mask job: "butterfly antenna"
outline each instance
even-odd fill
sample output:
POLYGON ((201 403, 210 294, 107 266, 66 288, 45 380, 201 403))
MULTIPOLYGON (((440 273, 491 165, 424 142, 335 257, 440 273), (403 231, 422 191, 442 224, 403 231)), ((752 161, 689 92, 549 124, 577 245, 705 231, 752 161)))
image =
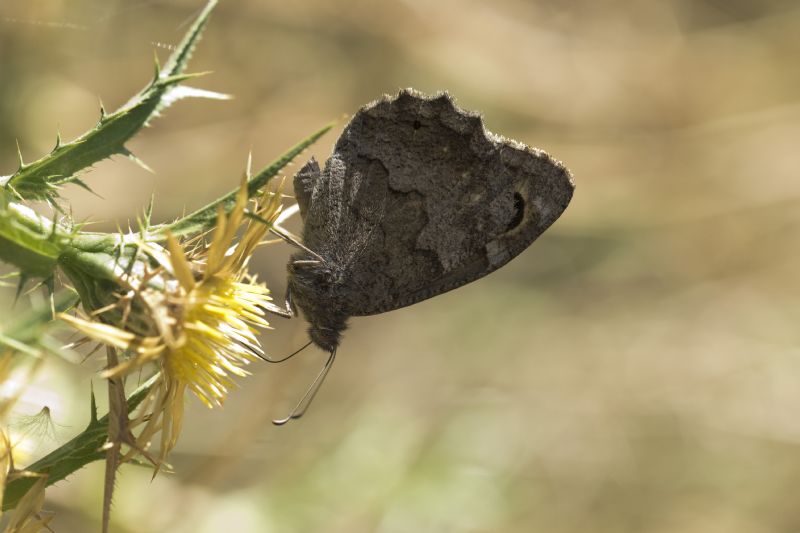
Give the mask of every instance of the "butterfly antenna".
POLYGON ((259 358, 268 363, 275 363, 273 364, 281 363, 288 360, 298 354, 311 345, 312 341, 310 341, 304 345, 300 348, 288 355, 282 358, 278 359, 271 359, 265 356, 259 356, 259 358))
POLYGON ((301 418, 307 410, 319 390, 335 360, 336 352, 336 348, 330 352, 328 359, 325 364, 307 390, 292 410, 289 415, 282 419, 272 420, 273 424, 280 426, 285 424, 291 420, 301 418))

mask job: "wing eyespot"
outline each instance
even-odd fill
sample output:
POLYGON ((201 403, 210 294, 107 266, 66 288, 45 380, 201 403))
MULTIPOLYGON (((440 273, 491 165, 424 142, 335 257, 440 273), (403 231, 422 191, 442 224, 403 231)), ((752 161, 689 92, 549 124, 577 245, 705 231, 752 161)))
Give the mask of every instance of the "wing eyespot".
POLYGON ((506 228, 506 232, 510 231, 518 227, 521 223, 524 217, 525 209, 525 202, 522 196, 519 192, 514 192, 513 201, 513 215, 506 228))

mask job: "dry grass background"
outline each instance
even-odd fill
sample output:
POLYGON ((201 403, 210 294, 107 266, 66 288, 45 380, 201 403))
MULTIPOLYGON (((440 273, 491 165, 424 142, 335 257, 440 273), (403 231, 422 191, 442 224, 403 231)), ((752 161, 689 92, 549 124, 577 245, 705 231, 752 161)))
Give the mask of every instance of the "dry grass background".
MULTIPOLYGON (((451 91, 465 108, 482 110, 489 129, 546 149, 571 167, 578 187, 572 205, 549 232, 506 268, 470 286, 392 314, 354 320, 333 371, 307 418, 278 429, 268 419, 284 414, 325 359, 313 350, 281 367, 256 366, 223 410, 207 411, 191 400, 184 434, 173 460, 177 472, 150 481, 147 469, 125 468, 115 497, 115 531, 436 532, 788 532, 800 530, 796 493, 800 484, 800 289, 798 267, 800 135, 800 7, 792 0, 548 1, 500 0, 305 1, 225 0, 217 11, 193 62, 194 70, 214 70, 199 85, 236 95, 232 102, 182 102, 133 143, 133 150, 157 171, 154 176, 123 160, 101 164, 88 179, 104 201, 70 188, 75 214, 110 228, 133 217, 155 191, 157 218, 164 221, 235 186, 250 148, 261 165, 312 130, 386 92, 405 87, 451 91)), ((97 115, 97 96, 113 109, 147 81, 154 47, 175 42, 200 1, 5 0, 0 9, 0 174, 13 171, 15 137, 29 159, 50 149, 58 127, 68 139, 91 126, 97 115)), ((28 399, 30 412, 50 403, 63 441, 85 424, 90 369, 53 361, 28 399)), ((94 530, 100 513, 102 466, 97 464, 48 492, 57 532, 94 530)), ((302 321, 278 321, 263 342, 274 355, 286 354, 306 340, 302 321)), ((283 294, 287 248, 275 246, 260 256, 258 269, 277 294, 283 294)), ((321 159, 329 154, 335 133, 311 150, 321 159)), ((12 313, 7 291, 0 312, 12 313)))

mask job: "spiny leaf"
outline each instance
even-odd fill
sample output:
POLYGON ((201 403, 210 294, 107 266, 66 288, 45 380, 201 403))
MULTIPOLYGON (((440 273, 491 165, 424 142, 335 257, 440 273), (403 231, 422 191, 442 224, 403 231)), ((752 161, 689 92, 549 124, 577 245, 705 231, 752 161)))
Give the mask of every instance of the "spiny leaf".
POLYGON ((63 248, 64 241, 60 234, 54 233, 52 222, 36 214, 27 207, 8 201, 7 195, 0 193, 0 259, 18 267, 23 276, 47 278, 53 273, 57 259, 63 248))
POLYGON ((209 0, 206 5, 193 24, 176 50, 170 57, 161 72, 169 76, 173 76, 184 71, 187 64, 211 13, 217 4, 218 0, 209 0))
MULTIPOLYGON (((169 224, 150 226, 150 217, 152 213, 152 199, 145 215, 144 225, 140 222, 138 239, 145 241, 158 241, 166 239, 167 230, 178 236, 201 232, 211 228, 215 224, 218 206, 222 205, 227 213, 234 204, 239 187, 200 209, 169 224)), ((120 246, 122 241, 130 245, 134 243, 133 235, 122 236, 115 234, 97 233, 80 231, 76 229, 70 236, 70 240, 60 257, 60 265, 64 270, 72 258, 81 259, 80 263, 86 264, 95 262, 93 257, 103 258, 100 254, 110 254, 120 246), (79 258, 75 254, 87 252, 79 258)), ((300 142, 248 180, 248 197, 254 197, 275 176, 295 158, 331 129, 335 123, 330 123, 300 142)), ((97 271, 96 274, 103 279, 111 279, 108 274, 97 271)))
POLYGON ((0 275, 0 287, 14 287, 18 284, 14 283, 11 283, 4 281, 5 279, 18 278, 22 277, 20 272, 12 272, 4 275, 0 275))
POLYGON ((29 276, 27 273, 23 272, 19 279, 16 290, 14 299, 14 303, 18 302, 20 297, 23 292, 24 288, 29 280, 29 276))
POLYGON ((143 169, 154 174, 154 170, 151 168, 143 161, 125 147, 123 146, 119 153, 126 157, 139 166, 143 169))
POLYGON ((13 351, 25 354, 32 357, 38 357, 42 354, 38 349, 21 342, 0 332, 0 345, 13 351))
MULTIPOLYGON (((167 225, 153 228, 153 236, 165 237, 167 230, 177 236, 200 232, 212 227, 216 221, 218 206, 222 205, 227 213, 235 203, 238 187, 224 196, 198 210, 167 225)), ((295 158, 331 129, 335 124, 331 123, 322 128, 290 149, 248 181, 248 197, 252 197, 295 158)))
POLYGON ((71 290, 64 290, 56 295, 52 302, 31 309, 0 331, 0 344, 29 355, 40 355, 39 347, 44 347, 47 331, 53 321, 53 312, 64 312, 75 306, 78 301, 78 294, 71 290))
POLYGON ((93 190, 86 182, 81 179, 77 177, 73 179, 73 183, 74 183, 82 188, 88 192, 98 197, 99 198, 103 198, 93 190))
POLYGON ((98 415, 96 399, 93 388, 93 384, 90 384, 90 418, 89 427, 95 425, 99 422, 98 415))
POLYGON ((20 168, 11 176, 0 177, 0 185, 14 192, 20 199, 33 200, 45 200, 53 203, 58 196, 58 187, 76 180, 76 175, 102 160, 117 154, 128 154, 123 145, 163 109, 178 99, 189 97, 207 97, 214 93, 198 91, 173 91, 177 85, 186 79, 197 76, 182 74, 217 0, 210 0, 196 20, 166 64, 149 85, 118 110, 109 114, 100 103, 101 117, 96 126, 73 141, 65 144, 59 139, 54 149, 47 155, 32 163, 24 164, 19 149, 20 168))
MULTIPOLYGON (((83 432, 43 458, 27 467, 26 471, 43 474, 48 474, 47 482, 48 486, 60 481, 89 463, 104 458, 106 454, 101 448, 106 441, 109 419, 108 414, 98 420, 91 421, 83 432)), ((2 512, 14 508, 36 479, 29 477, 20 477, 8 483, 2 503, 2 512)), ((129 411, 133 411, 146 397, 158 376, 151 378, 128 397, 127 404, 129 411)))
POLYGON ((18 163, 19 169, 21 169, 25 167, 25 165, 23 159, 19 142, 18 138, 16 141, 17 154, 18 158, 18 163))
POLYGON ((149 228, 151 224, 152 216, 154 205, 155 199, 155 195, 151 194, 150 200, 144 212, 144 224, 141 229, 146 233, 149 228))

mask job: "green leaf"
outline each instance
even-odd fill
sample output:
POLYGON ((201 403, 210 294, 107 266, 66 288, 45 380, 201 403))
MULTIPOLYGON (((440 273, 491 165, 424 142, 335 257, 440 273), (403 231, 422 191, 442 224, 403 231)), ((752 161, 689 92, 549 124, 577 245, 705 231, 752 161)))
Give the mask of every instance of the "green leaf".
MULTIPOLYGON (((105 458, 105 452, 100 449, 106 441, 108 428, 109 417, 106 415, 98 420, 92 420, 83 432, 43 458, 28 466, 25 470, 29 472, 48 475, 47 482, 48 486, 64 479, 68 476, 91 462, 105 458)), ((2 511, 12 510, 37 479, 30 477, 24 477, 15 479, 7 484, 4 499, 2 503, 2 511)), ((131 394, 127 401, 129 411, 133 411, 146 397, 159 375, 155 375, 131 394)))
POLYGON ((65 289, 54 296, 52 302, 32 308, 23 314, 9 325, 0 330, 0 345, 32 356, 39 356, 42 349, 50 351, 50 340, 47 336, 48 330, 53 324, 53 313, 64 312, 77 305, 78 297, 76 291, 65 289))
POLYGON ((197 43, 200 34, 205 26, 212 11, 218 3, 218 0, 209 0, 206 5, 193 24, 176 50, 170 57, 161 72, 169 76, 174 76, 179 74, 184 71, 197 43))
POLYGON ((163 109, 179 99, 189 97, 222 97, 216 93, 193 90, 176 91, 180 82, 198 75, 182 74, 217 0, 210 0, 187 33, 178 47, 149 85, 114 113, 106 114, 101 103, 100 119, 95 127, 68 144, 62 143, 59 135, 55 148, 47 155, 32 163, 24 164, 19 154, 20 166, 16 173, 9 176, 0 177, 0 187, 4 187, 18 198, 26 200, 47 200, 53 204, 58 197, 58 188, 67 183, 76 181, 78 174, 100 161, 114 155, 131 156, 124 144, 163 109))
POLYGON ((17 203, 9 201, 8 195, 0 189, 0 260, 10 263, 18 267, 24 277, 39 277, 46 278, 51 276, 55 268, 57 259, 62 250, 65 241, 59 233, 55 231, 56 227, 53 222, 37 214, 27 207, 17 203))
MULTIPOLYGON (((163 238, 168 230, 177 236, 189 234, 195 234, 208 229, 215 224, 218 206, 222 205, 227 213, 234 206, 238 187, 222 197, 200 209, 167 225, 153 227, 150 233, 154 236, 163 238)), ((252 197, 262 190, 266 184, 282 170, 296 157, 313 144, 333 127, 333 123, 325 126, 290 149, 269 165, 263 169, 248 181, 248 197, 252 197)))

